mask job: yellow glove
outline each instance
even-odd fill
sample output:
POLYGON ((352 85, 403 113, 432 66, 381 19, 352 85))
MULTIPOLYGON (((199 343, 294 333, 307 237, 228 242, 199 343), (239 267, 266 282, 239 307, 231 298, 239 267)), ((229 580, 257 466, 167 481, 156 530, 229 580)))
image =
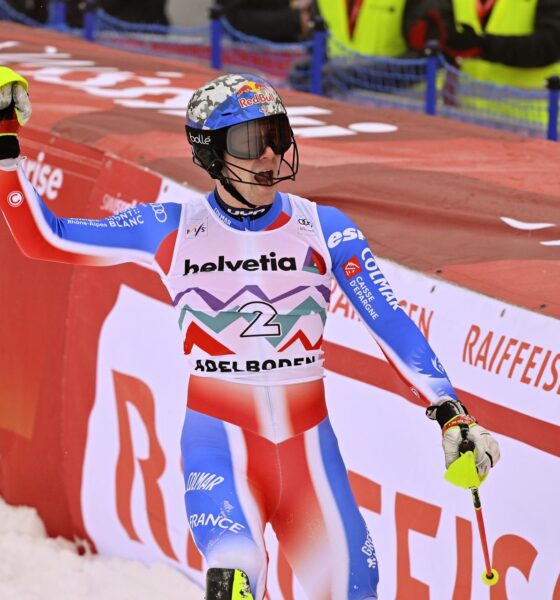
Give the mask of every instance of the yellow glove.
POLYGON ((28 94, 28 83, 23 77, 8 67, 0 66, 0 160, 6 158, 16 158, 19 154, 19 144, 17 137, 19 127, 25 125, 31 116, 31 105, 28 94))

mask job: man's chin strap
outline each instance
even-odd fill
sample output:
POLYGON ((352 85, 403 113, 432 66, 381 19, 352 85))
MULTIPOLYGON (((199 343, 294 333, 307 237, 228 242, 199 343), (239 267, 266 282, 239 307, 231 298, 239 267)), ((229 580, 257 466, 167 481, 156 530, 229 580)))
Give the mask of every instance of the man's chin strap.
MULTIPOLYGON (((257 206, 248 201, 233 185, 230 178, 226 176, 221 172, 218 176, 211 174, 213 178, 218 179, 225 189, 237 200, 245 206, 251 209, 257 208, 257 206)), ((242 183, 249 183, 241 180, 238 174, 230 168, 230 164, 222 159, 223 166, 232 173, 242 183)), ((271 183, 271 185, 280 181, 287 179, 295 179, 294 175, 289 177, 277 177, 276 180, 271 183)), ((238 165, 233 165, 235 166, 243 171, 253 174, 253 172, 238 165)), ((285 163, 284 154, 281 154, 281 161, 285 163)), ((280 166, 278 169, 278 175, 280 171, 280 166)))
POLYGON ((230 182, 228 178, 223 175, 219 177, 220 184, 221 183, 228 193, 241 203, 249 208, 254 209, 258 206, 253 204, 246 200, 242 195, 230 182))

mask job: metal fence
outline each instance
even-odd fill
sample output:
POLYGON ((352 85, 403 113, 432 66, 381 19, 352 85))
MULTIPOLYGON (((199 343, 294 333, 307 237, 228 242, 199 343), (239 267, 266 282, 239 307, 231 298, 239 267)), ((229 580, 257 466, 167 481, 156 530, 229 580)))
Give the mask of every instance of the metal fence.
POLYGON ((94 2, 86 0, 82 30, 69 30, 65 20, 65 1, 50 1, 48 22, 43 24, 17 12, 4 0, 0 0, 0 18, 36 27, 44 26, 79 35, 90 41, 131 51, 182 58, 234 72, 253 72, 265 76, 274 83, 300 90, 359 103, 421 111, 431 115, 439 114, 447 117, 553 140, 558 140, 558 111, 560 79, 555 77, 549 79, 547 87, 542 90, 529 90, 495 85, 473 79, 446 61, 433 46, 428 48, 425 56, 411 59, 380 57, 358 54, 340 44, 330 36, 321 19, 317 19, 312 40, 296 43, 276 43, 243 34, 222 18, 217 8, 212 9, 208 25, 194 28, 131 23, 119 20, 96 8, 94 2), (327 52, 327 40, 331 51, 327 52))

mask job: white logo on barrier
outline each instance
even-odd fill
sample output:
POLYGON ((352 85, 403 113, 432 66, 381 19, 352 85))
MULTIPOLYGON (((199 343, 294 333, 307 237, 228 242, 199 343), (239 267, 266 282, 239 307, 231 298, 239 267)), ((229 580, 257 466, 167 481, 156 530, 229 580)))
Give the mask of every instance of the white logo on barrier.
POLYGON ((57 199, 60 190, 64 182, 64 174, 61 168, 55 168, 45 160, 46 156, 42 151, 38 153, 36 162, 27 157, 24 163, 24 170, 27 177, 40 196, 45 199, 53 201, 57 199))
MULTIPOLYGON (((156 110, 162 114, 174 116, 184 119, 185 108, 195 90, 183 86, 180 81, 171 81, 177 77, 161 71, 155 76, 146 77, 134 72, 121 70, 117 68, 98 65, 93 60, 79 60, 53 46, 49 46, 43 53, 15 52, 3 55, 3 64, 18 64, 25 61, 37 69, 29 72, 25 75, 47 83, 80 89, 93 96, 112 99, 114 103, 130 108, 156 110)), ((310 105, 287 107, 294 134, 297 138, 328 138, 392 132, 399 129, 393 124, 370 122, 357 122, 343 126, 330 124, 315 117, 327 117, 333 113, 327 108, 310 105)), ((268 100, 268 94, 261 93, 251 99, 239 99, 242 108, 268 100)), ((202 131, 199 135, 189 134, 193 143, 208 144, 208 137, 202 131)))
POLYGON ((22 193, 18 191, 15 191, 8 194, 7 199, 8 204, 13 207, 19 207, 23 202, 23 197, 22 193))
POLYGON ((128 201, 122 199, 118 197, 112 196, 111 194, 105 193, 102 199, 102 203, 99 209, 109 212, 113 214, 117 214, 128 210, 134 208, 138 205, 138 201, 135 199, 128 201))
MULTIPOLYGON (((508 217, 502 216, 500 218, 505 224, 514 229, 533 232, 534 231, 539 231, 551 228, 557 227, 556 223, 538 222, 526 222, 508 217)), ((560 239, 553 239, 551 240, 539 241, 540 245, 547 246, 560 246, 560 239)))

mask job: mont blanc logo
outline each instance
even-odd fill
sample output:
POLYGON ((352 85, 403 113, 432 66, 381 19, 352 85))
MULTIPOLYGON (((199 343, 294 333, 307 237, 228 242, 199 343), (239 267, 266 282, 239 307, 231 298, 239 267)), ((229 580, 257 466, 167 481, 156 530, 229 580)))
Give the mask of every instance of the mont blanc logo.
POLYGON ((24 199, 22 193, 18 191, 13 191, 8 194, 7 198, 7 202, 10 206, 14 207, 18 207, 22 204, 24 199))

